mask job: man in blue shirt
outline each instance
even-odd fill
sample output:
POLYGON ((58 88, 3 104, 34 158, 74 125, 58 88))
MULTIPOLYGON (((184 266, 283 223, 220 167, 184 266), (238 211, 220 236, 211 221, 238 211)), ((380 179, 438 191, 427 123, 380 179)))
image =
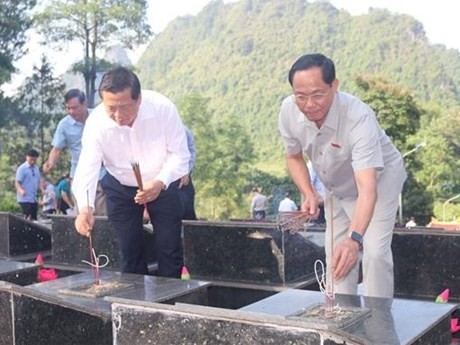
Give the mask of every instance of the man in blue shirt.
POLYGON ((183 176, 180 181, 179 190, 179 194, 184 208, 184 212, 183 219, 188 220, 195 220, 197 219, 194 206, 195 192, 194 186, 192 181, 191 174, 195 164, 196 156, 196 151, 194 142, 194 138, 192 132, 188 128, 184 126, 185 131, 187 139, 187 143, 188 149, 190 153, 189 168, 189 173, 183 176))
MULTIPOLYGON (((85 93, 78 89, 70 89, 64 96, 65 107, 68 113, 59 123, 54 134, 52 142, 52 148, 49 154, 48 160, 43 164, 43 172, 48 173, 54 168, 58 161, 61 153, 63 149, 68 148, 71 156, 71 160, 70 179, 73 179, 80 155, 82 145, 81 140, 85 124, 89 114, 86 102, 85 93)), ((98 190, 96 204, 96 215, 105 215, 106 211, 105 198, 102 189, 98 185, 98 190)), ((102 179, 106 170, 102 168, 100 174, 100 180, 102 179)))
POLYGON ((17 201, 21 208, 25 218, 29 220, 37 220, 38 203, 37 202, 37 193, 41 178, 39 168, 35 165, 39 154, 36 150, 32 149, 26 153, 26 161, 18 167, 16 173, 15 184, 17 192, 17 201))

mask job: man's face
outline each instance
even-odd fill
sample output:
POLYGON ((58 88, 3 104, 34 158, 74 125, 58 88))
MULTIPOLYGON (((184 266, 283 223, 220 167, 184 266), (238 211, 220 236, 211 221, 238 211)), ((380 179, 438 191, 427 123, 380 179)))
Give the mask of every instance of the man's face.
POLYGON ((324 122, 327 114, 333 102, 336 91, 337 91, 338 81, 334 80, 330 85, 324 82, 322 78, 322 70, 318 67, 314 67, 307 70, 297 71, 293 77, 293 91, 297 105, 301 112, 306 116, 308 120, 315 122, 320 127, 324 122))
POLYGON ((129 88, 117 93, 113 93, 105 91, 102 92, 102 98, 105 109, 109 117, 115 121, 118 125, 123 126, 131 126, 137 116, 139 108, 141 101, 141 95, 137 100, 133 100, 131 96, 131 88, 129 88))
POLYGON ((26 156, 26 160, 29 166, 34 166, 36 164, 37 158, 38 157, 26 156))
POLYGON ((78 97, 75 97, 71 99, 66 103, 66 110, 71 117, 76 121, 83 122, 85 122, 87 115, 87 109, 86 102, 80 103, 78 97))

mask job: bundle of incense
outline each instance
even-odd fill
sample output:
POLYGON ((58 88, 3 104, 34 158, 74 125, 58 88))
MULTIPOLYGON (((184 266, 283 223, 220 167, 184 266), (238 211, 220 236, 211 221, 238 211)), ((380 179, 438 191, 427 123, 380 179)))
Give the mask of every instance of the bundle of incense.
POLYGON ((131 162, 131 165, 137 182, 139 190, 143 191, 142 175, 141 177, 140 167, 138 162, 131 162))

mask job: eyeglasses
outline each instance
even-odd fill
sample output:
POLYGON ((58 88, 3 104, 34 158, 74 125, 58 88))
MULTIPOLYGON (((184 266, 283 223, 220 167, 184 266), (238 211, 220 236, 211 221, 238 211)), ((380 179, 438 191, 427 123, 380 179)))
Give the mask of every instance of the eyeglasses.
POLYGON ((312 103, 317 104, 321 103, 327 99, 328 98, 330 89, 326 90, 328 91, 322 91, 316 92, 310 95, 300 94, 294 94, 294 96, 295 100, 298 105, 303 105, 307 104, 310 99, 312 103))

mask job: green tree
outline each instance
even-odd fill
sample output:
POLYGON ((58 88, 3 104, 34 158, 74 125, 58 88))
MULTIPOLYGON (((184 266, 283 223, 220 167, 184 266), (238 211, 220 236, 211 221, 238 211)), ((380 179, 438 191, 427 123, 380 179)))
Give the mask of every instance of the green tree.
POLYGON ((26 35, 27 30, 31 27, 32 21, 29 15, 31 9, 36 5, 36 0, 24 0, 20 1, 14 0, 2 0, 0 3, 0 85, 10 80, 10 76, 15 70, 14 65, 14 61, 20 58, 25 52, 24 47, 27 38, 26 35))
MULTIPOLYGON (((420 120, 424 112, 417 104, 410 92, 390 83, 380 78, 369 76, 359 76, 356 80, 362 98, 375 112, 380 124, 387 134, 391 137, 393 142, 403 155, 424 139, 416 135, 420 127, 420 120)), ((428 181, 423 179, 417 178, 417 173, 421 168, 419 152, 416 154, 408 155, 405 159, 408 178, 404 186, 402 194, 403 216, 414 216, 419 224, 427 224, 430 220, 433 213, 433 191, 429 187, 428 181)))
POLYGON ((366 103, 375 111, 379 122, 393 142, 400 150, 405 150, 407 138, 415 134, 420 127, 420 118, 423 111, 419 108, 410 92, 386 81, 380 78, 369 76, 357 76, 356 82, 361 95, 361 99, 366 103))
POLYGON ((244 186, 249 175, 249 167, 254 158, 251 142, 243 127, 238 122, 225 121, 221 123, 209 121, 213 117, 207 107, 208 100, 198 94, 192 94, 185 97, 180 103, 179 107, 183 121, 194 134, 197 157, 193 175, 196 192, 196 206, 198 215, 205 218, 220 219, 237 218, 247 216, 247 209, 244 205, 244 186))
POLYGON ((53 77, 53 70, 48 60, 43 55, 40 66, 34 65, 32 76, 26 78, 20 90, 20 93, 16 100, 19 105, 20 111, 16 117, 15 122, 26 130, 26 137, 31 139, 30 145, 38 148, 41 154, 42 161, 48 146, 44 143, 50 143, 55 125, 64 112, 64 108, 62 102, 65 84, 61 79, 53 77), (39 133, 38 142, 33 141, 36 137, 36 133, 39 133))
POLYGON ((128 0, 124 1, 114 0, 71 0, 64 2, 60 0, 50 0, 49 4, 35 16, 40 30, 45 36, 49 44, 56 44, 61 47, 63 42, 79 42, 83 47, 83 62, 78 65, 77 69, 83 73, 88 101, 88 107, 94 107, 95 83, 98 70, 98 65, 101 61, 96 57, 101 50, 115 44, 121 44, 126 47, 131 48, 136 45, 145 42, 151 35, 150 27, 147 22, 146 14, 147 0, 128 0))

